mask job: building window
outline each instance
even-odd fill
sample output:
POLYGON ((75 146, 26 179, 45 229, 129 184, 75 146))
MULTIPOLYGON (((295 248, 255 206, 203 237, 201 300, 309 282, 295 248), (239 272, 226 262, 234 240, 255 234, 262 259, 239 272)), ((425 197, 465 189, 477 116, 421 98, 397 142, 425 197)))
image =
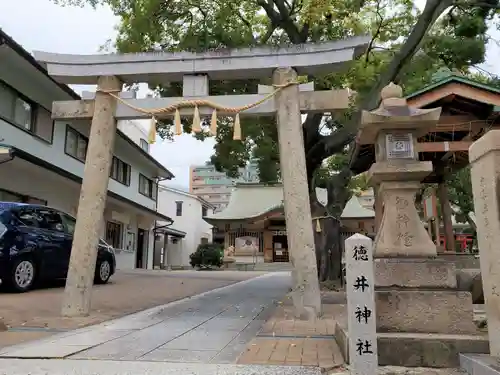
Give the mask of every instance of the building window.
POLYGON ((156 196, 157 192, 156 184, 153 180, 148 178, 141 174, 139 176, 139 192, 144 195, 154 200, 156 200, 156 196))
POLYGON ((123 225, 120 223, 108 221, 106 224, 106 236, 105 241, 114 248, 121 249, 122 243, 122 239, 123 225))
POLYGON ((182 213, 183 201, 176 201, 176 216, 182 216, 182 213))
POLYGON ((54 121, 51 117, 51 112, 39 106, 36 110, 36 116, 35 133, 37 136, 50 143, 53 141, 54 121))
POLYGON ((208 213, 208 211, 207 207, 203 206, 202 207, 202 217, 206 217, 208 213))
POLYGON ((66 129, 65 152, 66 154, 75 158, 83 162, 85 162, 88 144, 88 139, 74 129, 67 125, 66 129))
POLYGON ((115 180, 127 186, 130 186, 131 166, 114 156, 113 156, 111 168, 110 173, 110 177, 115 180))
POLYGON ((140 141, 140 146, 144 151, 149 152, 149 144, 146 140, 141 138, 140 141))
POLYGON ((34 113, 32 105, 23 99, 18 97, 15 101, 14 110, 14 121, 25 129, 30 131, 34 131, 34 113))
POLYGON ((13 89, 2 83, 0 83, 0 116, 11 123, 21 128, 30 132, 35 132, 35 111, 36 105, 20 94, 13 89))

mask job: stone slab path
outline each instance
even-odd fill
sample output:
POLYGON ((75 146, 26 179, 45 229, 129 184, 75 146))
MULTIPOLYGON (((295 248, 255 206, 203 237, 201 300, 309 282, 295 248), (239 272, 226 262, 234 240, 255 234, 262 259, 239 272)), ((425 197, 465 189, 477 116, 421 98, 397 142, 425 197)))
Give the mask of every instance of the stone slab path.
POLYGON ((76 360, 45 360, 29 359, 25 360, 13 359, 0 359, 0 374, 13 375, 108 375, 225 375, 321 375, 321 370, 317 368, 297 366, 245 366, 230 364, 207 364, 154 362, 142 361, 108 361, 96 360, 92 361, 76 360))
MULTIPOLYGON (((268 274, 179 301, 97 325, 59 334, 37 341, 0 349, 0 358, 30 358, 47 359, 64 358, 72 360, 132 361, 229 364, 235 363, 240 354, 270 316, 276 303, 285 297, 290 285, 290 274, 281 272, 268 274)), ((170 372, 157 372, 161 374, 170 372)))

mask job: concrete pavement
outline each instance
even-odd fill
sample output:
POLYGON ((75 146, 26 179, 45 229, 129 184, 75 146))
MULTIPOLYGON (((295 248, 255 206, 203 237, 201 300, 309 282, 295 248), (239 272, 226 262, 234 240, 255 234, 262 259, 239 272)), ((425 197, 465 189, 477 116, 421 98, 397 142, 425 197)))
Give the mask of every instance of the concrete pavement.
MULTIPOLYGON (((56 335, 42 340, 0 349, 0 358, 65 358, 71 360, 79 360, 88 359, 110 361, 124 360, 128 361, 231 364, 235 362, 248 343, 257 333, 272 311, 273 304, 284 297, 288 290, 290 283, 290 273, 271 273, 259 277, 201 294, 197 296, 161 306, 98 325, 56 335)), ((6 362, 2 360, 0 367, 3 371, 6 366, 17 366, 26 370, 24 366, 34 362, 6 362)), ((63 366, 75 366, 70 363, 63 366)))

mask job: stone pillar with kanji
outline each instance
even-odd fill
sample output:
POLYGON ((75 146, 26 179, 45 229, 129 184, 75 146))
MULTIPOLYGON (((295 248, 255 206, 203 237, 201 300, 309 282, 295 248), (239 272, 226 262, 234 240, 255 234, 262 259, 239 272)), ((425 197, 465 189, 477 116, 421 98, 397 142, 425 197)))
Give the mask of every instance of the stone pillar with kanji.
POLYGON ((375 162, 369 170, 370 183, 378 188, 378 198, 382 199, 384 208, 378 232, 374 242, 374 254, 376 322, 380 365, 440 367, 458 367, 458 352, 480 352, 486 350, 484 336, 479 335, 473 322, 473 309, 471 293, 458 291, 455 264, 437 258, 436 245, 430 237, 415 206, 415 198, 423 179, 434 170, 431 161, 421 161, 417 149, 418 139, 428 133, 440 120, 441 108, 419 109, 408 106, 401 87, 391 84, 382 90, 380 107, 372 111, 363 111, 357 142, 361 144, 375 144, 375 162))

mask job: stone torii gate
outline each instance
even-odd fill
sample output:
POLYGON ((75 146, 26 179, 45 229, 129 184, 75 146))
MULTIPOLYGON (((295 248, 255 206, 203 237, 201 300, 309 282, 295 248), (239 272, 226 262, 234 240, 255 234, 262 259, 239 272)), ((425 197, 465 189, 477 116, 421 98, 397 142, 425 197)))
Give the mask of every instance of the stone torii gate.
POLYGON ((357 37, 346 40, 316 44, 299 45, 287 48, 259 48, 200 53, 150 53, 94 55, 69 55, 35 52, 35 58, 46 65, 50 75, 63 84, 98 84, 95 96, 86 100, 54 102, 52 116, 54 120, 91 120, 91 127, 71 257, 62 310, 64 316, 88 315, 90 308, 90 298, 95 266, 99 229, 102 222, 117 120, 132 119, 166 118, 174 116, 177 124, 180 116, 193 115, 199 125, 199 117, 212 114, 214 108, 222 115, 237 115, 234 127, 234 138, 239 140, 239 116, 277 116, 280 152, 281 171, 284 187, 286 219, 291 262, 294 266, 293 279, 293 299, 297 317, 312 319, 319 315, 321 307, 314 248, 301 121, 301 113, 342 111, 348 108, 351 94, 350 90, 311 91, 312 85, 297 85, 297 75, 312 75, 329 73, 364 52, 370 37, 357 37), (273 87, 259 86, 258 94, 249 95, 209 96, 209 80, 264 79, 273 76, 273 87), (183 98, 156 98, 136 99, 131 92, 121 92, 123 85, 137 82, 158 83, 183 82, 183 98))

